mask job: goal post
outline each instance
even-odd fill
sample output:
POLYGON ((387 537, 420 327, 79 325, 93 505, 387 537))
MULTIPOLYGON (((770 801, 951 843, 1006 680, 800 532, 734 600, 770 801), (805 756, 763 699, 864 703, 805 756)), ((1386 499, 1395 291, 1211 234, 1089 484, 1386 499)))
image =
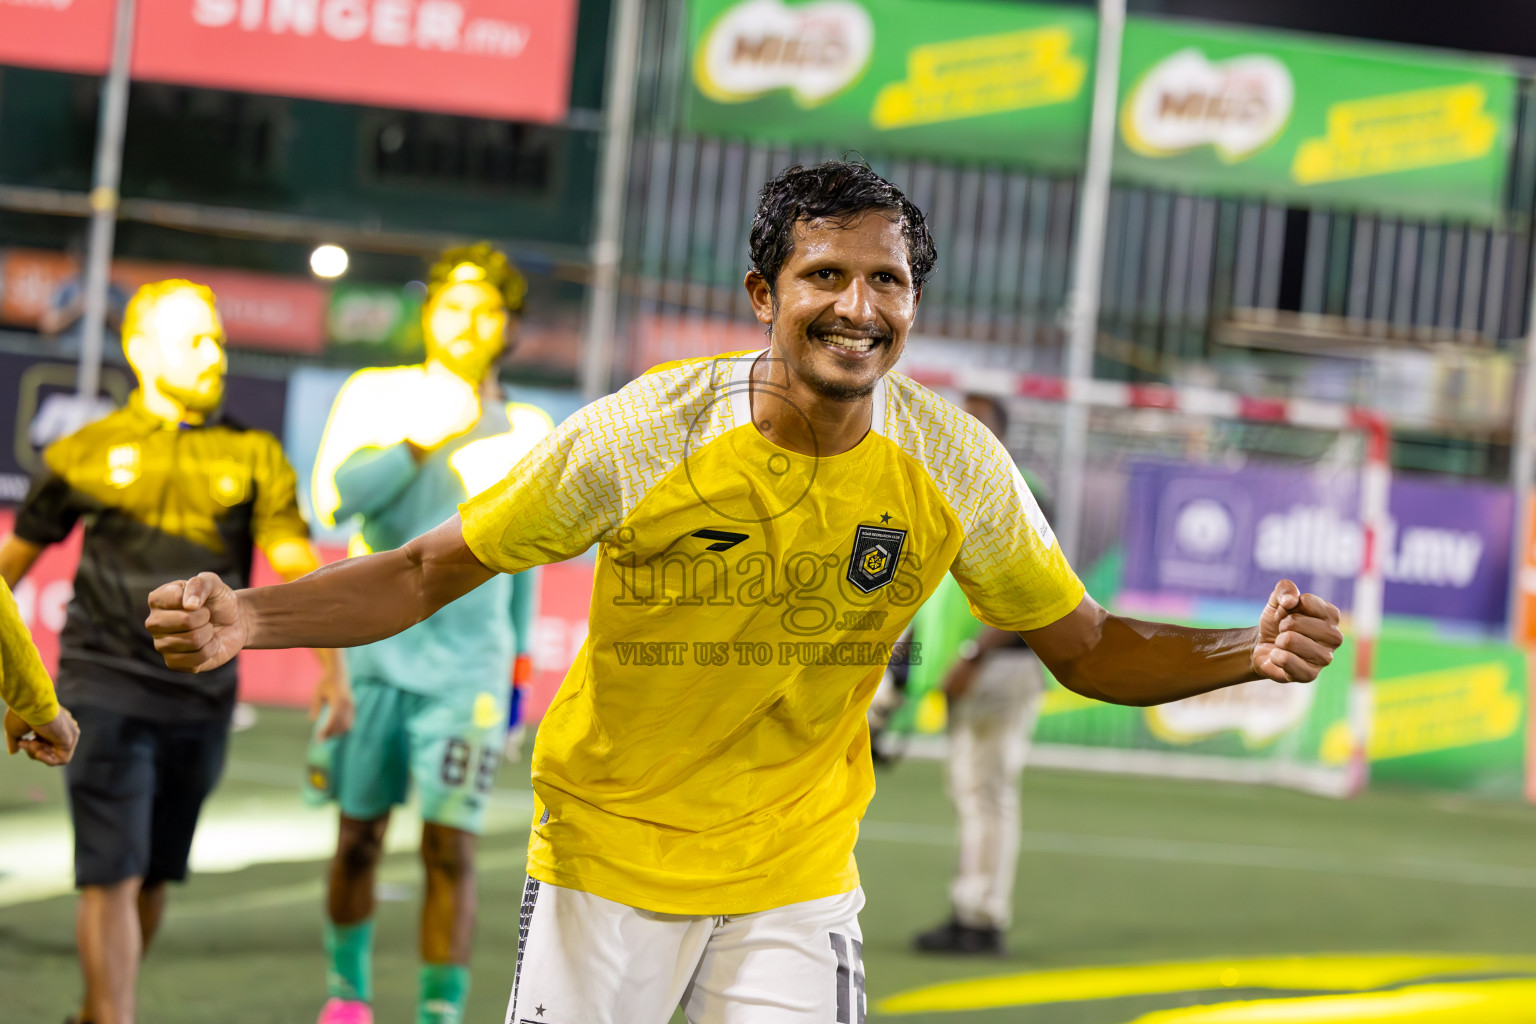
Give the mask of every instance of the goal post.
MULTIPOLYGON (((1382 619, 1384 545, 1388 542, 1389 436, 1383 416, 1369 409, 1306 398, 1278 399, 1209 388, 1061 378, 987 368, 916 365, 901 368, 914 379, 952 399, 980 395, 1003 403, 1011 421, 1007 443, 1017 459, 1049 480, 1055 434, 1069 394, 1092 410, 1084 508, 1084 573, 1092 588, 1103 589, 1114 572, 1095 571, 1157 531, 1160 543, 1175 528, 1191 533, 1198 556, 1186 564, 1157 562, 1157 572, 1143 572, 1136 592, 1094 593, 1119 611, 1212 626, 1253 622, 1260 599, 1251 586, 1245 590, 1217 548, 1259 538, 1259 554, 1290 544, 1306 546, 1310 574, 1276 570, 1263 578, 1297 575, 1303 589, 1320 582, 1324 595, 1345 607, 1346 647, 1313 687, 1259 681, 1151 709, 1116 708, 1087 701, 1050 683, 1029 762, 1040 765, 1278 784, 1341 797, 1358 793, 1368 784, 1373 665, 1382 619), (1267 460, 1228 435, 1242 430, 1307 440, 1267 460)), ((908 749, 936 750, 936 741, 917 736, 908 749)), ((933 723, 933 714, 911 718, 933 723)))

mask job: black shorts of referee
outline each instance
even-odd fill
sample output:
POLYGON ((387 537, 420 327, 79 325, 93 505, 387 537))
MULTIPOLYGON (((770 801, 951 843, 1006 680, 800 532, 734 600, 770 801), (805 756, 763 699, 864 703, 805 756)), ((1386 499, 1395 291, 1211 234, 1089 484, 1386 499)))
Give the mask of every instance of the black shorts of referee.
POLYGON ((70 705, 80 727, 80 742, 65 771, 74 833, 75 886, 109 886, 136 877, 148 885, 185 880, 193 838, 203 801, 213 789, 222 771, 228 744, 228 718, 163 719, 90 704, 70 705))

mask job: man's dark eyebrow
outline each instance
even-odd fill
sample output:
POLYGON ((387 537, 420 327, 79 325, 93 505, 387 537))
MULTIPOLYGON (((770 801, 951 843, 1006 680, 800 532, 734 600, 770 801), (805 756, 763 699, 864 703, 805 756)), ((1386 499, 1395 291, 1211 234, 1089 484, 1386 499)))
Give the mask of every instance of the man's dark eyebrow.
MULTIPOLYGON (((801 272, 807 274, 842 266, 844 261, 829 254, 821 256, 808 258, 801 272)), ((899 262, 895 262, 877 266, 870 272, 876 274, 885 273, 899 278, 910 279, 911 275, 910 268, 903 268, 899 262)))

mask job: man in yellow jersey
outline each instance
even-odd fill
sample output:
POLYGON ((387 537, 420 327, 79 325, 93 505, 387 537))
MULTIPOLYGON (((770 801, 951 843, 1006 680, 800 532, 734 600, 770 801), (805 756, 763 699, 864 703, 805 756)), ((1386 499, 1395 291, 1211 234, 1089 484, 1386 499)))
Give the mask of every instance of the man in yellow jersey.
POLYGON ((1252 679, 1313 680, 1340 641, 1334 608, 1281 582, 1256 628, 1207 631, 1121 619, 1088 599, 1003 447, 972 417, 890 369, 900 356, 935 256, 923 215, 898 189, 858 163, 789 168, 764 185, 751 235, 752 268, 745 281, 757 318, 771 330, 767 352, 665 365, 567 419, 498 485, 460 506, 460 515, 397 550, 339 564, 289 586, 237 592, 210 574, 151 594, 148 624, 170 667, 208 672, 245 647, 361 644, 397 632, 494 576, 599 548, 588 639, 539 730, 532 767, 536 801, 509 1020, 521 1024, 664 1024, 680 1003, 690 1021, 715 1024, 860 1022, 865 1015, 855 840, 874 785, 865 712, 895 640, 947 571, 958 579, 983 622, 1019 632, 1065 685, 1093 698, 1148 705, 1252 679))
MULTIPOLYGON (((229 423, 220 416, 226 362, 222 329, 211 290, 183 279, 144 285, 128 304, 123 331, 124 350, 139 382, 126 407, 52 444, 16 519, 13 534, 0 543, 0 576, 11 586, 27 571, 45 546, 61 541, 82 521, 85 537, 61 641, 59 692, 81 723, 81 741, 66 771, 74 838, 75 881, 81 891, 76 930, 86 988, 81 1024, 132 1024, 138 967, 165 911, 166 882, 184 880, 200 807, 222 771, 237 685, 233 663, 197 678, 166 670, 136 610, 162 581, 205 570, 246 582, 254 547, 260 547, 280 574, 292 580, 319 565, 296 503, 295 476, 275 436, 229 423)), ((334 651, 323 651, 322 700, 331 704, 331 728, 346 729, 352 701, 334 651)))

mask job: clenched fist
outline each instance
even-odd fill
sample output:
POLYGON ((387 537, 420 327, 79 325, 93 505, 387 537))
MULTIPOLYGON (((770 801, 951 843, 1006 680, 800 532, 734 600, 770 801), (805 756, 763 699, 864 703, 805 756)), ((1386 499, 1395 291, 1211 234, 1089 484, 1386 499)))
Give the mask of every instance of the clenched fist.
POLYGON ((1338 627, 1339 611, 1334 605, 1313 594, 1302 594, 1291 580, 1281 580, 1275 587, 1260 619, 1258 640, 1252 656, 1252 669, 1261 676, 1280 682, 1312 682, 1333 659, 1334 653, 1343 641, 1338 627))
POLYGON ((192 579, 167 583, 149 594, 150 613, 145 624, 154 639, 155 646, 171 669, 196 673, 214 669, 230 661, 247 643, 249 636, 241 602, 236 593, 216 574, 204 572, 192 579))

